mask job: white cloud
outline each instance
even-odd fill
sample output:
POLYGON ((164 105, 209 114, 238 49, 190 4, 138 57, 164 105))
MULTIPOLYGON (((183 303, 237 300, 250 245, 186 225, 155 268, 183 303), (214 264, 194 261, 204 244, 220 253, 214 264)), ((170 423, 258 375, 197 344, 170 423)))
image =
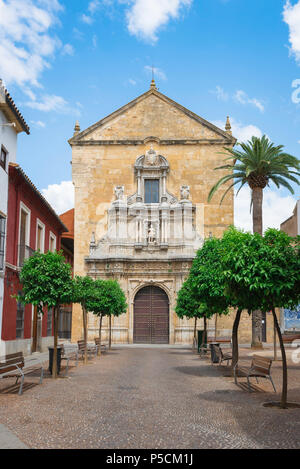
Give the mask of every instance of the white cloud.
MULTIPOLYGON (((276 191, 268 188, 264 190, 263 209, 263 222, 264 231, 268 228, 280 228, 280 224, 292 215, 297 200, 292 196, 283 196, 280 190, 276 191)), ((250 213, 251 195, 251 191, 249 187, 243 187, 235 199, 235 226, 252 232, 252 213, 250 213)))
POLYGON ((42 194, 50 204, 56 212, 56 213, 61 214, 70 209, 74 207, 74 186, 72 181, 63 181, 59 184, 55 184, 49 185, 47 189, 41 190, 42 194))
POLYGON ((62 55, 68 55, 73 56, 74 54, 74 50, 73 46, 69 44, 65 44, 62 49, 62 55))
POLYGON ((93 0, 89 3, 88 7, 88 11, 92 14, 94 14, 96 10, 100 7, 100 3, 99 0, 93 0))
POLYGON ((82 14, 81 17, 82 22, 87 23, 85 24, 91 25, 94 21, 94 19, 92 17, 85 14, 82 14))
MULTIPOLYGON (((252 135, 253 136, 261 138, 263 136, 263 132, 256 126, 252 124, 244 125, 241 123, 232 118, 230 121, 231 121, 232 133, 235 138, 240 142, 245 142, 251 139, 252 135)), ((225 128, 225 121, 223 122, 219 120, 217 121, 213 121, 213 124, 220 128, 224 130, 225 128)))
POLYGON ((130 84, 134 86, 138 83, 134 80, 130 78, 128 81, 129 83, 130 84))
POLYGON ((259 109, 261 111, 259 112, 264 112, 264 105, 256 98, 249 98, 246 92, 242 90, 237 90, 234 96, 234 99, 239 102, 239 103, 244 105, 249 104, 253 105, 259 109))
MULTIPOLYGON (((86 24, 90 25, 94 22, 94 18, 93 17, 96 12, 100 7, 101 5, 99 0, 93 0, 89 2, 87 10, 88 10, 88 14, 83 13, 81 16, 81 21, 85 23, 86 24)), ((107 0, 104 0, 103 2, 104 4, 107 3, 107 0)))
POLYGON ((39 101, 35 100, 30 101, 25 103, 25 105, 31 108, 44 112, 55 112, 65 114, 73 114, 79 116, 80 114, 79 109, 74 108, 70 107, 68 103, 65 99, 60 96, 52 95, 44 95, 39 101))
POLYGON ((31 121, 31 124, 36 127, 45 128, 46 126, 46 125, 43 121, 37 120, 39 121, 31 121))
POLYGON ((211 93, 216 95, 218 100, 224 101, 228 101, 229 97, 228 93, 225 92, 223 88, 218 85, 217 85, 215 90, 212 90, 211 93))
POLYGON ((144 68, 144 70, 150 75, 151 73, 151 76, 153 71, 154 75, 155 76, 164 81, 167 79, 165 72, 159 68, 146 65, 144 68))
POLYGON ((294 55, 296 59, 296 61, 300 63, 300 0, 292 6, 291 1, 287 0, 284 6, 283 15, 283 19, 285 23, 289 26, 289 35, 290 49, 290 53, 294 55))
POLYGON ((147 41, 153 42, 157 41, 158 37, 157 34, 159 29, 173 19, 178 19, 181 15, 183 8, 191 5, 193 0, 132 0, 130 8, 126 11, 127 26, 130 33, 147 41))
POLYGON ((62 8, 61 4, 56 0, 0 0, 0 76, 5 80, 6 84, 13 83, 20 85, 40 86, 39 82, 39 78, 44 69, 50 67, 49 60, 54 54, 57 49, 61 47, 61 43, 57 37, 51 35, 50 30, 58 23, 58 13, 62 8))

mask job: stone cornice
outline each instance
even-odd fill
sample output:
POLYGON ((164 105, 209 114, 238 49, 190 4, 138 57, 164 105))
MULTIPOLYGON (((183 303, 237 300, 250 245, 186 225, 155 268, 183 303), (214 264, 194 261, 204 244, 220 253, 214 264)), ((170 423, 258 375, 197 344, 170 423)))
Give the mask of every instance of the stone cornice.
POLYGON ((122 257, 109 257, 103 258, 95 257, 89 256, 91 257, 85 257, 85 262, 88 263, 106 262, 107 263, 119 262, 128 263, 165 263, 167 264, 173 262, 193 262, 196 255, 194 256, 186 257, 175 257, 177 256, 166 258, 144 258, 122 257))
MULTIPOLYGON (((160 145, 222 145, 227 146, 225 145, 230 145, 230 142, 223 139, 197 139, 193 140, 189 139, 176 139, 166 140, 160 139, 160 145)), ((131 145, 133 146, 144 145, 144 140, 139 140, 127 139, 125 140, 96 140, 84 141, 80 140, 76 141, 72 141, 71 146, 94 146, 117 145, 131 145)))

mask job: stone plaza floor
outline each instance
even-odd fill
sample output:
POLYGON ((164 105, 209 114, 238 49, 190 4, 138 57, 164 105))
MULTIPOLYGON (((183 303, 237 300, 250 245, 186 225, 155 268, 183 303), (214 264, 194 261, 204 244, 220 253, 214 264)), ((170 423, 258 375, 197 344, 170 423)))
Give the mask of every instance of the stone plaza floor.
MULTIPOLYGON (((258 386, 254 379, 252 393, 248 393, 243 386, 236 386, 226 366, 211 365, 209 360, 203 360, 188 347, 115 347, 100 358, 91 359, 88 365, 79 364, 78 368, 71 366, 68 378, 53 380, 47 373, 42 385, 36 385, 38 378, 28 376, 24 379, 26 384, 23 396, 18 396, 11 387, 13 380, 0 380, 0 423, 19 439, 19 444, 32 448, 107 448, 111 449, 134 448, 178 449, 213 448, 300 448, 300 409, 278 410, 263 407, 263 403, 272 400, 276 397, 269 382, 261 379, 258 386)), ((300 366, 289 362, 289 401, 300 401, 300 366)), ((273 375, 276 386, 280 392, 281 374, 281 361, 273 364, 273 375)), ((247 365, 253 352, 249 349, 241 349, 241 358, 247 365)), ((262 355, 270 355, 271 351, 264 351, 262 355)))

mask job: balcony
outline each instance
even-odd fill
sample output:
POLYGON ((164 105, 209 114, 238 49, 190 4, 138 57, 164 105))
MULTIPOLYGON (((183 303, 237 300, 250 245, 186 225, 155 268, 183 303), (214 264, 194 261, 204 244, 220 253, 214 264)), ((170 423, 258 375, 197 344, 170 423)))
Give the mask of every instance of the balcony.
POLYGON ((35 251, 27 245, 21 244, 22 245, 18 245, 18 251, 19 255, 18 262, 18 266, 21 267, 24 265, 24 261, 31 257, 34 253, 35 251))

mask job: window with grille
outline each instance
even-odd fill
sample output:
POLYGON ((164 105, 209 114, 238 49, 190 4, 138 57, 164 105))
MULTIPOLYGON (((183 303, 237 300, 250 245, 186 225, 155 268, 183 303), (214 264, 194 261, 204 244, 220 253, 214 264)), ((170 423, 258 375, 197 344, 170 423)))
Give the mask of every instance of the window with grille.
MULTIPOLYGON (((19 339, 24 338, 24 313, 25 309, 24 305, 20 302, 17 303, 17 308, 16 327, 16 338, 19 339)), ((17 293, 20 295, 23 293, 20 291, 17 293)))
POLYGON ((157 179, 145 179, 145 203, 159 203, 159 180, 157 179))
POLYGON ((47 317, 47 337, 51 337, 52 335, 52 331, 53 313, 53 308, 49 308, 48 310, 47 317))
POLYGON ((6 220, 4 217, 0 216, 0 270, 4 270, 4 263, 5 245, 5 236, 6 220))
POLYGON ((0 161, 0 165, 5 171, 6 169, 7 155, 7 151, 2 147, 1 146, 0 161))

